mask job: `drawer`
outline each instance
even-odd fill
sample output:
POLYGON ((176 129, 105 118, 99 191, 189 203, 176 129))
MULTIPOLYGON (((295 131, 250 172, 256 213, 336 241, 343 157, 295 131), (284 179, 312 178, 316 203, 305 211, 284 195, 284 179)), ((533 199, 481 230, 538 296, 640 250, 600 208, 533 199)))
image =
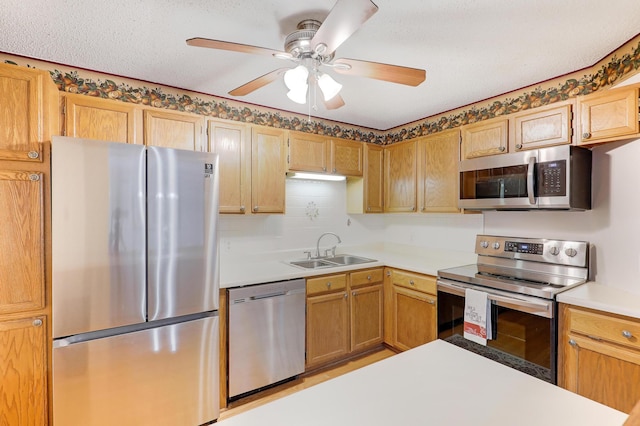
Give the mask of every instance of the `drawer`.
POLYGON ((383 268, 375 268, 377 269, 372 269, 354 272, 350 273, 350 284, 352 288, 358 287, 370 284, 378 283, 383 281, 383 268))
POLYGON ((402 271, 392 270, 392 284, 432 294, 437 294, 436 278, 434 277, 410 273, 402 271))
POLYGON ((316 278, 307 279, 307 295, 311 295, 330 292, 337 291, 344 291, 346 288, 346 274, 342 273, 344 274, 339 274, 324 276, 316 278))
POLYGON ((570 330, 574 332, 581 333, 593 337, 637 349, 640 349, 640 321, 636 321, 611 314, 600 313, 570 308, 570 330))

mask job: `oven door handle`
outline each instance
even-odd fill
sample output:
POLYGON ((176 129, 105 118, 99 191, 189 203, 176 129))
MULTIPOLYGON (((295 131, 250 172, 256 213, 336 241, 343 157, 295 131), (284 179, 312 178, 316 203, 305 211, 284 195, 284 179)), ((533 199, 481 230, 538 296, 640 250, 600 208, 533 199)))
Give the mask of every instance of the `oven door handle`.
POLYGON ((529 158, 527 170, 527 190, 529 202, 531 205, 535 205, 536 201, 534 193, 534 174, 536 159, 535 155, 529 158))
POLYGON ((488 299, 500 306, 548 318, 553 318, 553 302, 540 302, 529 299, 525 300, 520 298, 501 295, 484 288, 475 286, 469 286, 459 285, 449 280, 437 279, 437 290, 464 297, 466 288, 469 288, 487 293, 488 299))

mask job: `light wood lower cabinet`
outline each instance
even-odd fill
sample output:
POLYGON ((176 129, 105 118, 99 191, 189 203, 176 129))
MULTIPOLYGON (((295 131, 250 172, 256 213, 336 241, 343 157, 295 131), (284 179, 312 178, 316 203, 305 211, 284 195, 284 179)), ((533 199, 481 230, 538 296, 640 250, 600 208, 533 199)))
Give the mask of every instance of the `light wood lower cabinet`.
POLYGON ((559 365, 558 384, 562 387, 593 400, 624 412, 630 412, 640 397, 640 320, 573 306, 560 304, 559 365))
POLYGON ((47 425, 47 337, 46 316, 41 316, 18 319, 0 321, 0 387, 0 425, 47 425))
POLYGON ((429 342, 437 338, 437 301, 436 278, 428 276, 390 268, 386 268, 385 277, 385 342, 396 349, 407 350, 429 342))
POLYGON ((383 268, 375 268, 355 272, 323 276, 307 280, 307 337, 306 364, 307 370, 371 348, 383 342, 383 268))

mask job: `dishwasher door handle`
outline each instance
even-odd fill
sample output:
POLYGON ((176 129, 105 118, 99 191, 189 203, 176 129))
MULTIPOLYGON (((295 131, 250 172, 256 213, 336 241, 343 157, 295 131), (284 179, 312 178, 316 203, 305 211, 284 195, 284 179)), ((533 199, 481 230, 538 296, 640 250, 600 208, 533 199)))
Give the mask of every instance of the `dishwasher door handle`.
POLYGON ((284 296, 288 293, 283 291, 284 292, 280 292, 265 294, 253 296, 250 297, 250 300, 258 300, 272 298, 284 296))

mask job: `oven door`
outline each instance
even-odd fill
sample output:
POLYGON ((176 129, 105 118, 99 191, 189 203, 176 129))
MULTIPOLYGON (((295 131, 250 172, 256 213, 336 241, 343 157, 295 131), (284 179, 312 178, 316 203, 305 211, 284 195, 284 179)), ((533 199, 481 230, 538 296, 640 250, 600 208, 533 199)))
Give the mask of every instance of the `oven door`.
POLYGON ((437 279, 438 295, 438 338, 442 339, 551 383, 556 383, 556 353, 557 343, 556 338, 557 326, 554 301, 505 292, 445 279, 437 279), (488 341, 486 347, 463 338, 463 331, 465 300, 465 291, 470 288, 487 293, 492 306, 493 340, 488 341))

